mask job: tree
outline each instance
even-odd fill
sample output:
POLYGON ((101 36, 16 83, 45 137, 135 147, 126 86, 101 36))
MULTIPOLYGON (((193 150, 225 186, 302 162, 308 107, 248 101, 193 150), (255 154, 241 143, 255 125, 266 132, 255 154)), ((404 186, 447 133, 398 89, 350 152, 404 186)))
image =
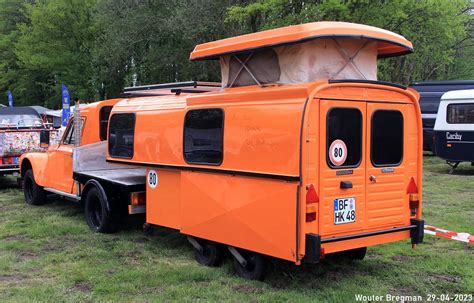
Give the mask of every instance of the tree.
POLYGON ((21 70, 25 72, 35 81, 35 85, 42 93, 43 100, 28 100, 32 105, 44 100, 47 105, 58 108, 61 104, 60 87, 62 83, 67 84, 73 95, 84 100, 93 100, 96 96, 97 87, 93 80, 94 68, 92 64, 92 50, 95 40, 96 27, 93 18, 96 0, 57 0, 40 2, 26 6, 29 23, 20 25, 21 36, 15 46, 15 50, 21 70))
POLYGON ((249 31, 273 28, 286 25, 317 21, 345 21, 372 25, 396 32, 404 36, 413 42, 416 51, 408 56, 385 60, 379 63, 379 79, 407 84, 415 80, 439 79, 452 78, 458 76, 473 77, 473 73, 461 75, 451 68, 455 62, 457 53, 456 49, 466 40, 469 20, 472 18, 466 9, 471 5, 469 0, 438 1, 430 0, 409 0, 389 1, 381 0, 367 1, 363 0, 349 1, 338 0, 312 1, 294 0, 290 1, 278 0, 260 0, 247 5, 230 7, 227 19, 230 23, 239 23, 249 31))
MULTIPOLYGON (((15 97, 21 96, 19 88, 16 84, 21 78, 18 72, 19 68, 16 55, 14 51, 14 46, 20 36, 20 32, 18 28, 19 24, 27 23, 28 20, 25 14, 25 5, 29 1, 19 0, 0 0, 0 103, 6 103, 6 91, 11 89, 15 97)), ((19 99, 15 98, 21 105, 22 98, 20 97, 19 99)))
POLYGON ((233 2, 229 0, 208 1, 196 0, 183 1, 173 0, 140 1, 132 2, 124 0, 115 1, 109 0, 102 0, 99 4, 96 19, 103 30, 98 37, 95 50, 95 60, 99 69, 99 77, 103 84, 103 97, 117 96, 124 86, 192 80, 219 80, 217 62, 194 63, 188 61, 189 55, 196 44, 222 38, 232 33, 232 25, 224 22, 227 9, 233 2))

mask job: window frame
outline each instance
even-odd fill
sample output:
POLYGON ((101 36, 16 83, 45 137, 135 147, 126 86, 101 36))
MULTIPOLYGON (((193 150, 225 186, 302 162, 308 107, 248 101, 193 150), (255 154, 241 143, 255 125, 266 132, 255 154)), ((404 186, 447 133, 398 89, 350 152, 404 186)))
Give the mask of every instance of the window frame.
POLYGON ((112 114, 113 106, 109 105, 104 105, 106 106, 101 107, 99 111, 99 133, 99 140, 102 141, 106 141, 108 137, 108 128, 110 120, 111 114, 112 114), (102 120, 103 122, 102 118, 101 120, 103 112, 105 109, 109 109, 110 110, 107 121, 107 129, 105 133, 105 138, 102 137, 102 120))
MULTIPOLYGON (((75 143, 70 143, 66 144, 65 141, 65 140, 70 129, 70 128, 74 127, 74 119, 75 118, 71 117, 68 122, 68 124, 66 127, 66 129, 63 134, 60 143, 60 145, 75 145, 75 143)), ((81 137, 81 144, 84 130, 84 126, 86 118, 81 116, 81 134, 80 139, 81 137)))
POLYGON ((224 137, 225 129, 224 131, 225 121, 225 110, 222 108, 214 107, 210 107, 212 108, 198 108, 190 109, 185 113, 184 118, 183 124, 182 147, 182 152, 183 158, 185 162, 186 163, 190 165, 201 165, 218 166, 222 165, 222 164, 224 160, 224 137), (186 119, 191 112, 195 111, 199 111, 201 110, 218 110, 222 112, 222 121, 221 125, 222 133, 221 137, 222 147, 222 153, 220 159, 220 161, 215 163, 201 162, 189 162, 186 158, 185 145, 186 119))
POLYGON ((449 109, 451 106, 462 105, 469 105, 474 106, 474 103, 469 103, 463 102, 465 103, 448 103, 446 107, 446 123, 452 125, 459 125, 474 124, 474 121, 470 122, 455 123, 449 122, 448 118, 449 116, 449 109))
POLYGON ((328 167, 332 169, 352 169, 360 167, 364 154, 363 156, 364 135, 363 137, 364 131, 364 116, 362 112, 359 107, 339 106, 330 107, 327 111, 326 116, 326 149, 325 147, 326 160, 328 167), (359 160, 356 164, 352 165, 346 165, 336 166, 331 163, 329 156, 329 148, 331 144, 329 141, 329 123, 328 118, 330 114, 334 109, 353 109, 357 110, 360 115, 361 120, 360 135, 361 140, 360 145, 360 151, 359 149, 360 155, 359 160))
POLYGON ((130 157, 118 156, 112 154, 110 150, 110 141, 108 140, 107 144, 107 148, 109 156, 113 158, 128 159, 133 159, 134 155, 135 136, 136 124, 136 113, 130 112, 120 112, 112 113, 111 111, 111 114, 109 118, 109 124, 108 128, 107 137, 110 138, 110 129, 111 131, 110 125, 113 117, 117 115, 132 115, 133 117, 133 137, 132 152, 130 157))
POLYGON ((373 167, 394 167, 399 166, 403 163, 404 159, 405 135, 405 124, 404 126, 405 118, 403 112, 397 109, 384 109, 380 108, 373 111, 371 115, 370 132, 370 160, 373 167), (398 163, 390 164, 376 164, 374 163, 373 154, 373 149, 374 145, 373 142, 374 134, 373 121, 375 113, 380 112, 380 111, 391 112, 397 112, 401 115, 402 119, 402 138, 401 151, 402 151, 400 160, 398 163))

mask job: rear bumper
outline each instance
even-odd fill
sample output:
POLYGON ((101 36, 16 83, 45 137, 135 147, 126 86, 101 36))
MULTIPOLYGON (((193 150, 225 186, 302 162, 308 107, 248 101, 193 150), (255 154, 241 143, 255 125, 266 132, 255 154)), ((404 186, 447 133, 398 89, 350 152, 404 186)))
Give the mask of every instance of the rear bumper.
POLYGON ((0 165, 0 175, 3 174, 12 174, 16 172, 19 172, 19 165, 0 165))
MULTIPOLYGON (((317 263, 321 258, 321 251, 324 246, 334 246, 334 244, 348 244, 357 240, 358 242, 366 240, 366 246, 392 241, 381 241, 381 236, 390 234, 391 240, 400 240, 407 237, 404 235, 409 235, 412 244, 419 244, 423 242, 424 228, 424 220, 415 219, 411 219, 411 225, 406 226, 364 233, 343 236, 326 238, 321 238, 320 235, 314 234, 306 234, 306 250, 304 260, 305 263, 317 263)), ((352 247, 355 248, 361 247, 359 244, 358 247, 352 247)), ((340 251, 346 250, 345 248, 340 251)))

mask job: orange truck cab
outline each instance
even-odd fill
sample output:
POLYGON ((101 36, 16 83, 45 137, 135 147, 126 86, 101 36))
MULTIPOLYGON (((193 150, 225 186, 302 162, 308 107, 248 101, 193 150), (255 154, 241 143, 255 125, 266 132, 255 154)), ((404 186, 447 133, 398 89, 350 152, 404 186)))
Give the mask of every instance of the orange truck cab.
MULTIPOLYGON (((127 205, 131 204, 132 194, 143 193, 145 189, 143 180, 145 171, 141 170, 142 178, 127 188, 114 184, 112 180, 102 179, 98 176, 74 180, 73 173, 76 155, 89 151, 91 146, 99 151, 94 154, 96 166, 105 162, 105 150, 100 152, 100 147, 107 138, 108 119, 113 106, 121 99, 113 99, 82 106, 77 106, 73 119, 70 119, 59 145, 51 145, 45 153, 25 153, 20 159, 20 168, 26 204, 39 205, 46 203, 48 192, 85 204, 85 215, 87 223, 96 232, 112 232, 118 228, 119 216, 127 210, 127 205), (106 207, 101 207, 100 200, 108 201, 106 207)), ((42 144, 49 145, 49 136, 41 136, 42 144)), ((100 167, 103 171, 110 171, 111 167, 100 167)), ((134 167, 133 174, 137 174, 140 170, 134 167)))
MULTIPOLYGON (((20 159, 24 193, 26 204, 40 205, 46 203, 48 193, 52 193, 84 204, 85 218, 87 223, 93 231, 104 233, 115 232, 120 226, 122 216, 128 214, 145 214, 145 188, 146 172, 144 168, 133 166, 106 163, 107 136, 109 124, 109 116, 112 109, 121 99, 112 99, 81 106, 77 106, 73 118, 69 122, 61 141, 58 145, 50 146, 46 153, 26 153, 20 159)), ((190 81, 188 82, 162 84, 125 88, 123 95, 129 98, 144 96, 164 96, 179 93, 193 93, 206 92, 218 88, 215 83, 190 81)), ((109 138, 111 145, 120 144, 130 139, 125 136, 121 137, 118 143, 113 136, 109 138)), ((41 136, 44 144, 49 145, 48 133, 44 132, 41 136)))
POLYGON ((423 223, 421 218, 422 194, 422 125, 417 91, 399 85, 377 81, 377 59, 410 53, 413 49, 411 43, 402 36, 375 27, 341 22, 316 22, 260 32, 198 45, 191 54, 191 60, 218 59, 221 65, 222 88, 218 91, 195 95, 140 98, 122 100, 115 105, 110 116, 107 162, 148 167, 146 182, 147 223, 176 229, 187 235, 199 263, 215 267, 221 261, 223 246, 231 252, 237 274, 250 279, 263 279, 266 255, 296 263, 317 263, 326 254, 344 252, 355 259, 362 259, 368 246, 409 239, 413 245, 423 242, 423 223))

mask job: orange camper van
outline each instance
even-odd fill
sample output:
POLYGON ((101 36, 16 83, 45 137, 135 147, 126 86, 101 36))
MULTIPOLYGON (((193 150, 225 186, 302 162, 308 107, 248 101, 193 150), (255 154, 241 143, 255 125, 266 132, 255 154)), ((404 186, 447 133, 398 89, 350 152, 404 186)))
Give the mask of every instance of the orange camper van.
POLYGON ((238 274, 248 279, 263 279, 266 255, 296 263, 317 263, 324 255, 344 251, 353 258, 362 259, 368 246, 408 239, 415 245, 423 239, 423 221, 421 217, 422 157, 422 125, 417 92, 400 85, 377 81, 377 59, 410 53, 413 45, 402 36, 375 27, 341 22, 316 22, 260 32, 198 45, 191 54, 191 60, 220 60, 223 88, 219 91, 194 95, 122 100, 113 109, 110 117, 108 161, 147 166, 146 223, 176 229, 188 236, 198 262, 210 266, 218 266, 224 249, 230 251, 238 274))

